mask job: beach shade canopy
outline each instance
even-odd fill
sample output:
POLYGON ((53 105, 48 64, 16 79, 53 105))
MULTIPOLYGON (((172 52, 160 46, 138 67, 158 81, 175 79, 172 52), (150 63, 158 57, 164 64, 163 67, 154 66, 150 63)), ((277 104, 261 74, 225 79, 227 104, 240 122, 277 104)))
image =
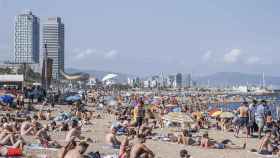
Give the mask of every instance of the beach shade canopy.
POLYGON ((78 95, 73 95, 75 96, 70 96, 65 99, 67 101, 75 102, 81 100, 81 97, 78 95))
POLYGON ((222 113, 222 111, 218 111, 214 112, 211 116, 213 117, 217 117, 221 115, 222 113))
POLYGON ((172 122, 185 123, 193 123, 194 121, 190 116, 184 113, 180 112, 171 112, 166 115, 164 115, 164 120, 172 122))
POLYGON ((4 96, 0 96, 0 101, 6 104, 10 104, 13 103, 13 99, 15 99, 10 95, 2 95, 4 96))
POLYGON ((231 112, 223 112, 220 114, 220 118, 233 118, 235 115, 231 112))

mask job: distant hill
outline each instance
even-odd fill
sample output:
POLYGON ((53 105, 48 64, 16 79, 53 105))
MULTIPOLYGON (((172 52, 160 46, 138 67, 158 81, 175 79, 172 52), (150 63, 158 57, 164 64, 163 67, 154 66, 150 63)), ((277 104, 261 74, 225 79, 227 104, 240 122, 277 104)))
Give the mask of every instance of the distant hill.
POLYGON ((132 77, 133 77, 133 75, 125 74, 116 72, 108 71, 91 70, 87 70, 72 68, 66 68, 66 72, 71 74, 72 73, 77 73, 82 72, 87 73, 92 77, 94 77, 100 80, 106 75, 112 73, 117 74, 118 76, 118 78, 119 82, 124 83, 124 82, 126 83, 127 82, 127 78, 132 77))
MULTIPOLYGON (((245 84, 254 85, 261 85, 262 81, 262 74, 250 74, 235 72, 220 72, 218 73, 217 73, 210 75, 198 77, 193 77, 194 80, 199 84, 207 85, 209 80, 210 85, 213 86, 224 86, 243 85, 247 85, 245 84)), ((265 84, 267 85, 280 86, 280 77, 272 76, 265 76, 265 84)))

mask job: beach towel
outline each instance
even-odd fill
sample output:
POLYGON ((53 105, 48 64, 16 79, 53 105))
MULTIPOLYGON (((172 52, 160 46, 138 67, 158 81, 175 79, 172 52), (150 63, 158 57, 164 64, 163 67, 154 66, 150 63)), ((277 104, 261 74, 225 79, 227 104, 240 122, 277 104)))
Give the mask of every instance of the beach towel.
POLYGON ((101 158, 101 156, 99 152, 91 152, 84 157, 88 158, 101 158))
POLYGON ((26 146, 27 149, 34 150, 46 150, 57 151, 60 149, 56 148, 46 148, 42 146, 39 144, 28 144, 30 145, 26 146))
POLYGON ((265 155, 257 153, 253 153, 258 157, 256 158, 278 158, 278 156, 276 155, 265 155))
POLYGON ((116 154, 112 155, 108 155, 101 157, 104 158, 118 158, 118 155, 116 154))
POLYGON ((265 154, 261 154, 257 152, 256 153, 254 148, 253 150, 255 151, 247 151, 254 154, 258 157, 255 158, 278 158, 278 156, 277 155, 265 154))

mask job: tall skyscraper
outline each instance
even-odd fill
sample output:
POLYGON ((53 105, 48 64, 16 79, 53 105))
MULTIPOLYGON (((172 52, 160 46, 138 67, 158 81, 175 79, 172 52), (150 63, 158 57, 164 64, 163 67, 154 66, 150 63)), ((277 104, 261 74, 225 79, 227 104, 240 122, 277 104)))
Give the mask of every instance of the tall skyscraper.
POLYGON ((192 81, 191 74, 188 74, 187 77, 186 82, 186 86, 187 88, 191 88, 192 84, 192 81))
POLYGON ((26 12, 17 16, 15 22, 15 34, 14 43, 15 41, 14 50, 14 60, 15 62, 20 64, 24 63, 33 64, 38 64, 39 62, 40 50, 40 23, 39 18, 34 15, 33 15, 31 11, 26 11, 26 12))
POLYGON ((175 77, 175 85, 176 83, 175 87, 178 88, 182 88, 182 74, 181 73, 177 73, 175 77))
POLYGON ((48 19, 43 25, 43 39, 42 41, 44 46, 46 43, 47 54, 48 58, 52 59, 53 60, 52 71, 52 78, 56 80, 62 79, 61 78, 60 70, 64 71, 64 25, 62 22, 60 17, 56 17, 52 18, 48 18, 48 19))

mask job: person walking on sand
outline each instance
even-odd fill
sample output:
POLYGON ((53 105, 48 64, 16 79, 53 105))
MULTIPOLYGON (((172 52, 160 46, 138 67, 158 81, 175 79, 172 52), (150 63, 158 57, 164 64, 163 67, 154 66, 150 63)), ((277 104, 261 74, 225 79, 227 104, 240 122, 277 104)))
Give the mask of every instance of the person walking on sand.
POLYGON ((257 100, 253 100, 252 104, 250 104, 249 109, 249 123, 250 135, 253 136, 255 130, 257 125, 256 122, 255 114, 257 106, 257 102, 258 104, 257 100))
POLYGON ((260 105, 257 106, 255 114, 256 121, 258 128, 258 137, 261 138, 261 136, 265 123, 267 107, 266 106, 266 101, 263 100, 260 105))
POLYGON ((248 104, 249 103, 245 102, 243 103, 242 103, 240 107, 239 107, 237 111, 239 114, 239 124, 236 131, 235 136, 236 137, 238 137, 239 131, 241 127, 245 127, 246 129, 246 134, 248 138, 249 132, 249 109, 248 104))

